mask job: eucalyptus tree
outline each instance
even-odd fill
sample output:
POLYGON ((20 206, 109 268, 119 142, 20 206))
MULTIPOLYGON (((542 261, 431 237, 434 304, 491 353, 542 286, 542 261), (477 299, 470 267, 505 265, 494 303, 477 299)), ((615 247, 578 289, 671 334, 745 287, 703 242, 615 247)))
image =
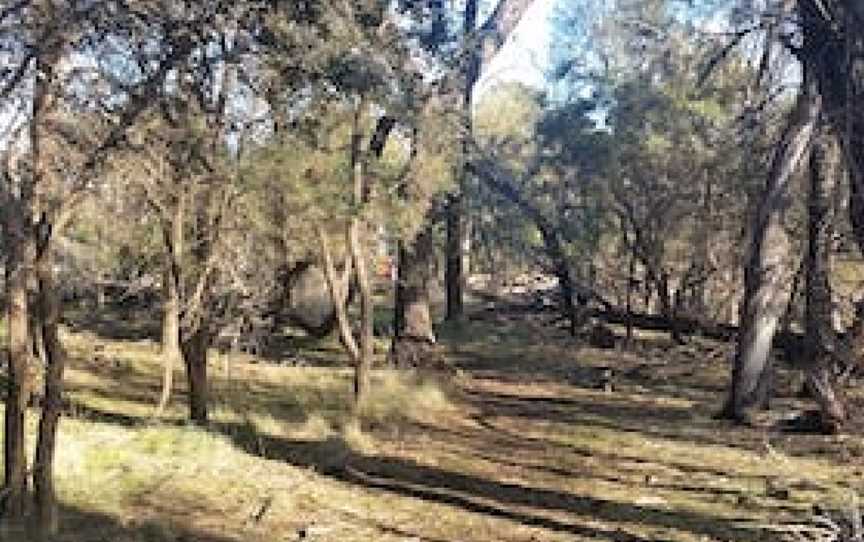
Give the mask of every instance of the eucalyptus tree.
MULTIPOLYGON (((790 198, 789 180, 802 162, 812 141, 818 121, 824 115, 842 143, 846 164, 850 172, 850 221, 855 231, 861 223, 858 165, 859 161, 852 141, 858 136, 857 115, 854 105, 858 95, 855 71, 855 51, 861 41, 860 24, 861 13, 856 3, 843 1, 819 2, 801 0, 796 2, 764 2, 743 6, 734 12, 732 24, 739 26, 731 43, 725 44, 717 58, 754 34, 762 45, 760 75, 779 57, 792 57, 800 69, 798 97, 776 149, 766 185, 752 219, 752 232, 745 271, 745 294, 741 315, 741 326, 729 394, 722 415, 738 420, 747 419, 750 407, 766 404, 770 371, 768 353, 782 307, 788 298, 791 279, 783 269, 783 261, 790 248, 789 238, 778 225, 790 198)), ((822 405, 826 428, 837 429, 842 407, 833 390, 834 383, 823 379, 814 389, 822 405)), ((810 348, 810 354, 824 354, 824 347, 810 348)), ((855 344, 854 333, 850 333, 850 341, 855 344)), ((862 326, 855 324, 852 332, 862 326)))

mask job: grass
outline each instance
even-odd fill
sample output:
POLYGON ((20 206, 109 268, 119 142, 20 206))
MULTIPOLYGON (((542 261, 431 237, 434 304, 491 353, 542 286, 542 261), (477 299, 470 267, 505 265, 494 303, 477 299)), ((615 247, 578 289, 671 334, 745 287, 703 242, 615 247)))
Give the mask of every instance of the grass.
MULTIPOLYGON (((806 518, 814 503, 839 509, 864 478, 864 441, 858 436, 791 435, 767 427, 742 429, 713 420, 727 377, 723 345, 699 343, 674 348, 661 336, 644 337, 633 350, 595 350, 574 345, 565 333, 534 317, 477 312, 466 324, 441 328, 442 341, 465 374, 448 383, 380 370, 374 371, 374 391, 357 416, 351 411, 351 370, 334 367, 288 367, 266 364, 244 355, 227 359, 215 353, 211 370, 213 423, 207 430, 186 425, 182 371, 176 373, 177 390, 165 418, 151 418, 159 387, 158 349, 151 341, 108 339, 80 328, 63 336, 71 358, 66 381, 71 413, 62 423, 57 468, 64 526, 57 542, 100 541, 408 541, 440 542, 613 540, 618 541, 730 541, 777 540, 779 523, 806 518), (598 390, 595 380, 602 367, 614 367, 618 376, 613 392, 598 390), (779 480, 785 491, 771 490, 779 480)), ((783 396, 776 405, 780 414, 804 407, 799 400, 783 396)), ((27 540, 22 531, 0 531, 0 540, 27 540)), ((36 411, 28 419, 30 435, 35 431, 36 411)))

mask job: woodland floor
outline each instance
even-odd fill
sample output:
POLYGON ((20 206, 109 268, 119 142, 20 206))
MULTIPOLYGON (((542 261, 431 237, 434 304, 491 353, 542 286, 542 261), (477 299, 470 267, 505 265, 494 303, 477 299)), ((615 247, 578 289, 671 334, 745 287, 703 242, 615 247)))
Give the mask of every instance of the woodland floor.
MULTIPOLYGON (((770 426, 742 429, 711 419, 722 398, 727 373, 725 345, 694 342, 674 349, 664 337, 643 336, 632 349, 598 350, 580 346, 537 315, 476 310, 463 326, 442 330, 443 342, 463 373, 447 385, 407 378, 382 370, 375 373, 376 392, 356 424, 349 412, 350 371, 316 366, 290 367, 255 362, 249 356, 216 357, 213 367, 214 423, 209 431, 186 426, 182 372, 176 370, 177 392, 168 418, 156 423, 151 418, 160 380, 156 345, 131 333, 123 341, 79 328, 63 336, 73 358, 67 377, 70 411, 62 426, 57 470, 63 507, 60 542, 377 541, 458 542, 485 541, 736 541, 779 540, 785 521, 805 522, 813 507, 843 508, 854 492, 864 489, 864 441, 861 436, 824 436, 783 432, 770 426), (617 381, 611 393, 597 388, 601 367, 614 367, 617 381)), ((778 417, 810 405, 781 397, 775 406, 778 417)), ((0 540, 27 540, 24 532, 6 529, 0 540)), ((779 389, 788 396, 793 384, 783 378, 779 389)))

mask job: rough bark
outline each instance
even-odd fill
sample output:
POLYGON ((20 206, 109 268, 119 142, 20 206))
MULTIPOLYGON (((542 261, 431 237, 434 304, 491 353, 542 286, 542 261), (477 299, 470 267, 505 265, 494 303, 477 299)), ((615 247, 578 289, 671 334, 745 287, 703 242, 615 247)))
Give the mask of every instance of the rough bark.
POLYGON ((419 233, 411 245, 401 244, 398 257, 398 275, 396 289, 396 325, 391 353, 391 360, 397 368, 442 369, 446 367, 446 363, 436 344, 430 309, 430 288, 433 275, 435 253, 432 230, 426 229, 419 233))
POLYGON ((721 413, 722 417, 745 422, 752 407, 767 407, 770 391, 771 370, 769 353, 772 340, 790 293, 792 272, 789 262, 790 240, 783 224, 784 211, 788 205, 788 185, 810 143, 816 119, 821 108, 821 100, 808 80, 802 87, 790 118, 775 152, 766 185, 753 218, 750 243, 745 268, 745 290, 740 317, 741 324, 737 344, 728 397, 721 413))
POLYGON ((2 516, 13 521, 22 519, 26 508, 27 492, 27 459, 25 453, 25 414, 30 392, 29 376, 31 360, 31 347, 27 295, 27 287, 32 271, 31 263, 32 240, 20 207, 16 205, 7 208, 7 239, 8 253, 6 257, 7 315, 8 337, 8 377, 5 406, 4 443, 4 480, 2 506, 2 516))
POLYGON ((807 367, 807 385, 811 395, 820 404, 823 429, 830 432, 837 432, 846 418, 846 407, 835 380, 835 353, 838 347, 838 338, 833 326, 833 313, 832 290, 830 282, 830 263, 833 235, 833 219, 832 197, 836 181, 836 158, 833 145, 826 130, 822 129, 815 139, 810 156, 810 187, 808 207, 808 249, 806 259, 806 305, 805 316, 808 360, 807 367))
POLYGON ((207 375, 208 363, 208 349, 210 342, 210 334, 209 329, 205 322, 201 322, 196 331, 183 341, 182 346, 183 357, 186 369, 189 394, 189 412, 190 420, 196 425, 205 426, 208 422, 209 388, 207 375))

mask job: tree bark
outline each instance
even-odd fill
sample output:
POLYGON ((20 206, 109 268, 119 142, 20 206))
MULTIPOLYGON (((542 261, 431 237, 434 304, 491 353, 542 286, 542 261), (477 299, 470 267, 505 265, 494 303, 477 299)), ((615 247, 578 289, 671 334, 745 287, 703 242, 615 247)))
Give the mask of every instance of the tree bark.
POLYGON ((8 377, 5 406, 4 445, 4 480, 2 506, 2 518, 14 521, 22 519, 25 513, 27 496, 27 460, 25 452, 25 416, 30 390, 31 346, 27 294, 27 288, 32 272, 32 254, 35 250, 26 220, 19 205, 10 205, 7 209, 7 235, 8 251, 6 259, 7 311, 8 341, 8 377))
POLYGON ((366 399, 370 385, 370 373, 373 355, 374 327, 374 302, 373 295, 365 252, 362 241, 365 237, 365 231, 364 224, 358 219, 351 229, 349 236, 349 248, 356 272, 360 293, 360 331, 358 355, 355 364, 354 386, 355 404, 360 405, 366 399))
POLYGON ((208 325, 203 321, 194 333, 183 341, 182 348, 183 357, 187 373, 189 396, 189 411, 190 419, 195 425, 206 426, 208 422, 209 388, 208 381, 208 349, 210 342, 210 335, 208 325))
POLYGON ((757 407, 765 408, 768 404, 771 372, 769 353, 772 340, 789 296, 792 278, 789 264, 790 240, 783 224, 784 211, 788 206, 788 185, 810 143, 816 119, 821 108, 821 100, 811 80, 805 79, 794 108, 774 155, 765 188, 753 219, 750 244, 745 266, 745 290, 740 317, 741 322, 728 397, 720 416, 738 421, 746 421, 752 408, 757 407))
POLYGON ((815 138, 810 157, 810 186, 808 210, 808 240, 806 286, 806 329, 808 362, 807 367, 807 387, 820 406, 823 429, 829 432, 837 432, 846 418, 846 407, 835 381, 835 354, 838 348, 838 337, 833 325, 833 304, 830 280, 830 261, 833 237, 833 224, 834 216, 832 202, 837 172, 837 158, 834 146, 824 126, 820 126, 820 131, 815 138))
POLYGON ((366 399, 370 385, 370 373, 374 351, 374 301, 365 245, 367 238, 367 228, 363 213, 371 198, 371 183, 365 176, 365 162, 362 149, 361 123, 365 101, 359 97, 356 106, 352 142, 352 153, 351 157, 353 169, 354 201, 360 215, 351 218, 347 235, 348 249, 355 270, 360 292, 360 331, 358 356, 355 362, 354 389, 355 406, 359 408, 366 399))
POLYGON ((398 259, 398 275, 396 289, 396 326, 390 358, 396 367, 404 369, 443 369, 446 364, 436 344, 430 309, 430 290, 435 262, 435 250, 431 228, 427 228, 421 231, 410 246, 405 243, 400 243, 398 259))
POLYGON ((39 425, 34 470, 35 501, 41 534, 48 537, 56 534, 59 528, 59 522, 53 473, 57 434, 63 403, 63 376, 65 364, 65 353, 60 342, 58 332, 61 310, 60 300, 56 287, 53 249, 49 246, 42 246, 37 266, 37 274, 39 290, 39 312, 42 338, 46 367, 44 383, 44 397, 39 425))
POLYGON ((166 251, 166 256, 163 285, 162 358, 163 365, 162 388, 156 411, 157 416, 163 415, 170 401, 173 385, 174 368, 179 365, 183 357, 181 345, 182 259, 184 240, 185 197, 179 186, 174 205, 172 217, 163 219, 163 233, 166 251))

